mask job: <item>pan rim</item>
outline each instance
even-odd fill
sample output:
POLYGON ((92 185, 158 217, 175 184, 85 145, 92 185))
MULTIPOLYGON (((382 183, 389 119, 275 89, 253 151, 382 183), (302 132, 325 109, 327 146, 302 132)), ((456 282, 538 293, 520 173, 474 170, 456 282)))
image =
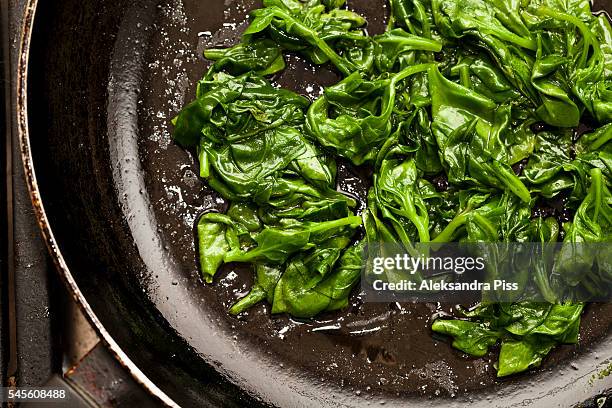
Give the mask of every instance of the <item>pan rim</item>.
POLYGON ((129 373, 134 380, 159 402, 168 407, 178 407, 180 406, 148 378, 128 356, 116 342, 100 321, 79 288, 59 248, 45 210, 38 184, 31 150, 28 117, 28 77, 30 48, 37 8, 38 0, 26 0, 19 36, 18 55, 15 89, 17 136, 18 136, 20 153, 28 191, 38 226, 41 231, 45 244, 57 271, 73 299, 77 304, 102 341, 115 358, 129 373))

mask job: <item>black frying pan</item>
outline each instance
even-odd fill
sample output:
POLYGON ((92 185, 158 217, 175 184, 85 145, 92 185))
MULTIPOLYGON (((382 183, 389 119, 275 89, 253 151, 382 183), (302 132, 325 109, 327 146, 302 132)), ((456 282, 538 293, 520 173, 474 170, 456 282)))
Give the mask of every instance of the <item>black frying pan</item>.
MULTIPOLYGON (((30 0, 23 30, 18 81, 18 120, 27 178, 39 222, 57 267, 77 300, 116 356, 162 404, 189 406, 360 406, 383 403, 387 406, 499 406, 571 406, 612 389, 612 378, 597 379, 597 373, 606 368, 612 353, 609 329, 612 318, 612 304, 590 305, 583 319, 580 345, 558 347, 539 369, 503 381, 495 380, 494 355, 479 359, 467 358, 439 338, 433 338, 428 327, 432 313, 448 309, 447 305, 362 304, 356 293, 349 310, 322 316, 315 321, 295 321, 283 316, 271 316, 263 304, 239 320, 225 314, 227 306, 250 286, 250 271, 234 267, 223 271, 213 285, 203 285, 197 270, 193 225, 198 213, 211 208, 223 210, 225 203, 196 177, 193 155, 172 144, 170 119, 193 94, 194 83, 207 69, 200 52, 208 45, 229 44, 238 38, 246 12, 257 6, 256 0, 30 0)), ((337 81, 334 72, 325 68, 314 71, 303 61, 292 56, 290 67, 277 81, 302 93, 317 93, 319 86, 337 81)), ((369 17, 369 32, 382 31, 385 15, 384 0, 354 0, 349 4, 369 17)), ((341 181, 364 193, 363 170, 340 165, 341 181)))

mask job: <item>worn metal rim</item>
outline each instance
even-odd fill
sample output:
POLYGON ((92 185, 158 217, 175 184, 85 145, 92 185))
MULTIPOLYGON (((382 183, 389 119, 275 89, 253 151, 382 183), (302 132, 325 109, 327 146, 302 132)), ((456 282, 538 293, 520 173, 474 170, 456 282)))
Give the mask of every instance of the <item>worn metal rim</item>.
POLYGON ((171 407, 180 407, 148 378, 127 355, 115 341, 96 315, 80 290, 57 244, 42 201, 35 172, 29 137, 28 116, 28 98, 27 91, 30 47, 38 2, 38 0, 27 0, 20 32, 16 81, 16 120, 20 151, 27 185, 37 222, 42 233, 43 238, 57 270, 71 295, 106 346, 116 359, 145 390, 163 405, 171 407))

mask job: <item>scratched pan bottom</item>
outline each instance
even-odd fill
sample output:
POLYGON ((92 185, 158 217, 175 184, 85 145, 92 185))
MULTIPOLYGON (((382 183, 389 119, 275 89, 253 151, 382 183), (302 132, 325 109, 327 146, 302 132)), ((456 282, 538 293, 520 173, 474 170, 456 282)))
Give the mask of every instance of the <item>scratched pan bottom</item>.
MULTIPOLYGON (((198 276, 193 225, 199 213, 213 208, 222 210, 226 204, 196 176, 193 155, 172 143, 169 121, 185 102, 193 98, 194 85, 208 66, 199 56, 205 47, 235 42, 247 12, 258 4, 250 0, 165 0, 68 0, 39 4, 30 58, 29 87, 30 137, 42 198, 60 249, 85 298, 113 338, 156 385, 183 406, 249 406, 263 403, 281 406, 363 406, 374 403, 389 406, 464 406, 468 401, 476 406, 512 406, 530 398, 534 406, 568 406, 599 394, 612 387, 609 379, 590 378, 606 366, 610 351, 609 325, 612 318, 611 304, 589 305, 583 320, 580 345, 557 347, 539 369, 502 381, 495 380, 496 351, 480 359, 470 358, 451 348, 446 339, 433 338, 428 328, 432 314, 450 309, 448 305, 424 304, 363 304, 355 293, 349 310, 325 315, 311 322, 270 315, 268 306, 261 304, 239 319, 228 316, 225 309, 251 286, 251 271, 231 265, 219 274, 213 285, 204 285, 198 276)), ((313 67, 292 55, 288 69, 276 81, 309 97, 316 97, 322 87, 339 79, 331 70, 313 67)), ((384 30, 385 8, 377 0, 353 0, 349 5, 368 16, 370 34, 384 30)), ((340 163, 341 182, 359 197, 365 196, 368 169, 356 169, 340 163)))

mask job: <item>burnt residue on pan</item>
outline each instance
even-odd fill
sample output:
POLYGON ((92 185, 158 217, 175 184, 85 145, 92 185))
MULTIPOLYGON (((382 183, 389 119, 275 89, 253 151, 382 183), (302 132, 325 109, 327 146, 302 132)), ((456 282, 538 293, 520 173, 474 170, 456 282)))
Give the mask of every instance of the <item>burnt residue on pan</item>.
MULTIPOLYGON (((500 382, 495 379, 495 353, 482 358, 470 358, 451 348, 446 340, 432 336, 429 326, 433 314, 452 312, 452 305, 428 304, 374 304, 361 302, 359 294, 355 293, 349 310, 321 316, 311 321, 301 321, 282 316, 271 316, 267 305, 262 304, 237 319, 227 315, 226 310, 238 298, 247 293, 251 283, 251 270, 232 264, 217 275, 213 285, 206 285, 198 278, 197 261, 193 228, 198 215, 205 211, 223 211, 225 203, 198 178, 193 155, 172 143, 172 128, 169 122, 185 102, 194 97, 194 85, 209 65, 200 55, 205 47, 231 45, 237 41, 249 10, 260 5, 255 1, 209 1, 205 8, 199 0, 183 0, 162 4, 155 30, 151 37, 139 101, 139 147, 146 188, 169 255, 178 261, 184 277, 173 284, 190 285, 200 298, 204 309, 217 316, 219 324, 232 332, 238 347, 256 347, 272 356, 280 366, 297 369, 318 382, 342 388, 364 398, 384 398, 390 396, 420 395, 453 397, 489 387, 524 381, 532 374, 528 373, 500 382)), ((582 325, 580 346, 560 346, 545 361, 540 371, 566 369, 575 355, 607 333, 612 314, 612 305, 592 305, 587 308, 582 325)), ((337 82, 338 76, 328 67, 314 67, 299 56, 291 55, 287 69, 274 80, 280 84, 315 99, 325 86, 337 82)), ((363 199, 367 190, 367 169, 357 169, 340 162, 339 183, 342 190, 363 199)), ((386 8, 371 0, 353 0, 349 6, 369 16, 368 32, 374 33, 384 31, 386 8)))

